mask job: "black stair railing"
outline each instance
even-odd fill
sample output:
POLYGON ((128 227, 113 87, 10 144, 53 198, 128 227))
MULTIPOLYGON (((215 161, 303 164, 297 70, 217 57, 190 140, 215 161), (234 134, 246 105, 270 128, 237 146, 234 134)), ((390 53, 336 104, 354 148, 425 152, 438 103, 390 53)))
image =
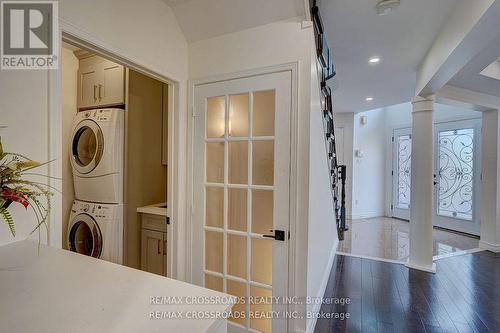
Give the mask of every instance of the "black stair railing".
POLYGON ((333 105, 332 100, 332 91, 328 86, 327 81, 333 78, 336 74, 331 53, 324 33, 323 26, 319 10, 315 0, 311 0, 311 17, 313 21, 316 45, 317 59, 321 69, 320 77, 320 85, 323 113, 326 148, 326 152, 328 157, 328 165, 330 172, 330 181, 332 196, 332 202, 335 214, 335 221, 339 240, 344 240, 344 233, 347 229, 346 222, 346 212, 345 203, 347 166, 338 164, 336 148, 333 105))

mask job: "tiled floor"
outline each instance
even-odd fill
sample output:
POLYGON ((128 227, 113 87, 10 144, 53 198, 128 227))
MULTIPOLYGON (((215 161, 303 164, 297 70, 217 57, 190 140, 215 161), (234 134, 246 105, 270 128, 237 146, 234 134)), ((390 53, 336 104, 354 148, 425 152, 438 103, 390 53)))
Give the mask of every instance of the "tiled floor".
POLYGON ((420 333, 449 332, 457 333, 472 332, 500 332, 500 256, 486 251, 436 260, 438 273, 432 274, 407 268, 403 265, 341 255, 337 255, 333 264, 320 313, 321 315, 316 324, 315 333, 369 332, 392 333, 416 332, 420 333))
MULTIPOLYGON (((401 261, 406 261, 409 255, 409 222, 386 217, 379 217, 377 218, 365 219, 348 221, 350 230, 345 233, 345 240, 341 241, 337 250, 338 252, 371 257, 401 261)), ((434 256, 441 256, 454 252, 478 248, 479 240, 475 238, 446 231, 434 229, 433 235, 434 241, 434 256)))

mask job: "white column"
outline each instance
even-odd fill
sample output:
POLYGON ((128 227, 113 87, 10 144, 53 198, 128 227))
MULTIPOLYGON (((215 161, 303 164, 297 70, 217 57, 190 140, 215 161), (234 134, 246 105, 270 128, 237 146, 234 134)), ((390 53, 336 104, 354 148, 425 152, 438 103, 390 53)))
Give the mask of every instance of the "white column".
POLYGON ((500 196, 500 177, 498 176, 500 171, 500 165, 499 161, 500 155, 500 146, 499 142, 500 136, 500 118, 498 110, 492 110, 483 112, 482 123, 482 170, 481 193, 481 200, 480 219, 481 223, 480 230, 480 248, 494 252, 500 252, 500 208, 499 204, 500 196))
POLYGON ((433 120, 434 102, 434 96, 424 97, 416 96, 412 102, 413 107, 412 116, 412 145, 411 168, 411 188, 410 211, 410 232, 409 236, 410 240, 409 259, 406 266, 412 268, 432 272, 437 271, 433 262, 433 241, 432 237, 433 227, 433 197, 434 187, 433 183, 434 179, 434 124, 433 120))

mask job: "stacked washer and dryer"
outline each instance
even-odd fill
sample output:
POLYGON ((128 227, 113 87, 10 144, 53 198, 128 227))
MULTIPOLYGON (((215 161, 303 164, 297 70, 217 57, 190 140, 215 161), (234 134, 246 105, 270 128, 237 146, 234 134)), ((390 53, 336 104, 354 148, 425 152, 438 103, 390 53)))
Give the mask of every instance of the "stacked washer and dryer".
POLYGON ((78 112, 74 120, 70 150, 70 158, 74 181, 75 197, 68 224, 68 247, 71 251, 121 264, 123 255, 123 176, 124 154, 124 110, 109 108, 82 111, 78 112))

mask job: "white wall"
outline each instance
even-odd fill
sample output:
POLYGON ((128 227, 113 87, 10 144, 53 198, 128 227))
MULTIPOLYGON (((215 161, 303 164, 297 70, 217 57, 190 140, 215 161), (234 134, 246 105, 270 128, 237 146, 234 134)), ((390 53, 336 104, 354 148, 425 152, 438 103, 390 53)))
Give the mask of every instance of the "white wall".
MULTIPOLYGON (((297 240, 295 251, 297 266, 294 274, 296 289, 294 295, 301 296, 309 295, 308 287, 309 281, 317 281, 317 277, 323 273, 324 267, 321 272, 314 270, 306 271, 308 251, 308 227, 306 222, 309 218, 308 208, 309 198, 309 169, 310 125, 311 67, 312 27, 302 29, 301 19, 286 20, 214 38, 193 43, 189 45, 189 70, 190 78, 203 78, 226 73, 232 73, 286 63, 299 62, 298 111, 298 118, 299 130, 298 139, 297 192, 299 205, 296 210, 298 224, 296 232, 297 240)), ((296 329, 305 330, 305 320, 299 320, 295 325, 296 329)), ((322 143, 319 148, 323 154, 327 154, 322 143)), ((323 246, 331 246, 333 239, 323 246)), ((298 311, 304 311, 306 307, 300 307, 298 311)))
POLYGON ((62 244, 63 248, 67 248, 67 228, 73 200, 74 200, 74 190, 73 177, 69 154, 72 137, 71 138, 74 117, 77 111, 77 83, 79 62, 72 50, 63 47, 61 54, 62 61, 61 92, 62 114, 62 154, 61 158, 62 164, 62 195, 62 244))
POLYGON ((354 133, 353 147, 354 151, 359 150, 364 154, 361 158, 354 156, 353 160, 352 207, 352 219, 376 217, 384 214, 385 192, 384 176, 385 166, 385 145, 384 141, 385 127, 384 125, 386 121, 384 109, 376 109, 371 111, 355 114, 353 123, 354 133), (367 116, 367 123, 363 126, 360 120, 361 116, 367 116))
POLYGON ((132 57, 140 61, 142 66, 171 78, 182 80, 187 78, 187 44, 171 8, 160 0, 143 0, 139 1, 131 0, 59 0, 59 12, 62 20, 98 39, 121 50, 123 55, 132 57))
MULTIPOLYGON (((47 84, 48 76, 46 71, 14 70, 10 71, 0 71, 0 125, 9 126, 0 130, 0 135, 2 139, 3 149, 8 152, 20 153, 32 159, 42 162, 50 160, 49 151, 48 97, 47 84)), ((17 232, 15 238, 11 236, 10 229, 0 220, 0 245, 25 239, 34 227, 36 220, 31 210, 27 210, 14 203, 8 208, 12 212, 16 225, 17 232)), ((41 168, 36 171, 43 174, 48 174, 48 168, 41 168)), ((36 180, 47 184, 47 179, 40 177, 36 180)), ((40 238, 43 243, 47 242, 46 233, 40 238)), ((38 233, 32 236, 38 238, 38 233)))

